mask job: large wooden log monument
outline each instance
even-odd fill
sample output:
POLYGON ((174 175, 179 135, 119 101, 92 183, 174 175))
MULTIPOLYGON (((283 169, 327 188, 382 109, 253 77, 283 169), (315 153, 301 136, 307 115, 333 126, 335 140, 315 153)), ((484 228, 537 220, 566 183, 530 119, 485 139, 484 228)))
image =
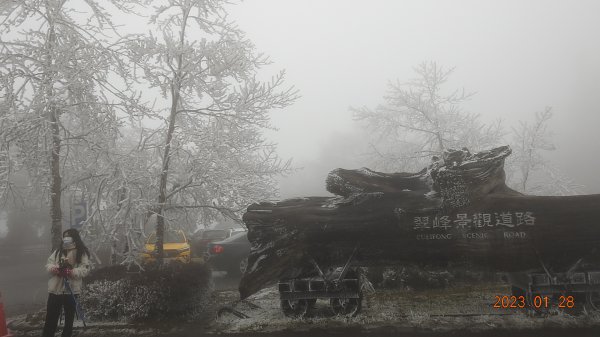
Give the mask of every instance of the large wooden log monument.
POLYGON ((252 247, 248 260, 248 267, 239 285, 241 298, 245 298, 267 285, 282 279, 300 277, 314 272, 316 264, 325 268, 344 265, 355 251, 352 265, 365 266, 416 263, 439 265, 459 261, 507 272, 518 272, 544 268, 548 270, 568 270, 583 259, 599 260, 595 253, 600 246, 600 195, 558 196, 538 196, 522 195, 505 185, 504 160, 512 151, 505 146, 471 155, 467 150, 449 151, 441 158, 434 157, 428 167, 417 173, 378 173, 365 168, 357 170, 336 169, 326 178, 327 190, 338 196, 297 198, 274 203, 266 202, 250 205, 243 217, 252 247))

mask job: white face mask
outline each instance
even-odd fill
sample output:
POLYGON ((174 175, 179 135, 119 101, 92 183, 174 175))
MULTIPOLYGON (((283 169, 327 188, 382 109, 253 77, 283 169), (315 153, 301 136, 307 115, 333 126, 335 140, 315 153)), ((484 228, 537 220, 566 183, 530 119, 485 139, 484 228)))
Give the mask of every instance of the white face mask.
POLYGON ((73 243, 73 239, 70 237, 64 237, 63 240, 63 244, 68 245, 74 244, 73 243))

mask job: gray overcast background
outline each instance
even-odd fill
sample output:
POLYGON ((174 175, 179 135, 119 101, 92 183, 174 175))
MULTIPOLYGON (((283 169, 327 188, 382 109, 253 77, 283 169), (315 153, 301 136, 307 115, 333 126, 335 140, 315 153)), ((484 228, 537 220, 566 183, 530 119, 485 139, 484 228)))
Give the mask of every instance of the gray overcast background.
POLYGON ((423 61, 435 61, 446 67, 457 67, 448 86, 478 92, 464 107, 467 111, 480 113, 486 121, 502 118, 507 126, 516 124, 519 119, 532 120, 534 112, 543 110, 544 106, 552 106, 555 115, 551 124, 557 149, 549 155, 555 165, 580 184, 585 185, 586 193, 600 193, 600 159, 597 154, 600 140, 600 1, 395 1, 389 0, 367 1, 331 0, 249 0, 231 7, 230 15, 254 42, 258 50, 269 55, 277 68, 287 68, 288 83, 293 84, 301 91, 302 98, 292 107, 272 113, 273 123, 280 131, 268 135, 279 144, 280 154, 284 157, 293 157, 295 165, 305 169, 281 180, 282 197, 309 195, 326 195, 324 179, 328 171, 336 167, 364 167, 360 143, 361 133, 348 108, 366 105, 372 107, 382 102, 388 80, 407 80, 413 77, 412 67, 423 61))

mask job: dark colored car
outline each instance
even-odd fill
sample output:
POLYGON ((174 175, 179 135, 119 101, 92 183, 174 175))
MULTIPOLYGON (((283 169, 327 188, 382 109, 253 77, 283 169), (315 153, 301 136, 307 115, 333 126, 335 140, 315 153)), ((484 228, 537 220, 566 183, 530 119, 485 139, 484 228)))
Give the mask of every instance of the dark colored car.
POLYGON ((239 232, 224 240, 216 242, 209 243, 207 252, 208 258, 208 263, 212 266, 213 270, 222 271, 226 271, 230 275, 239 275, 243 273, 247 266, 247 258, 250 252, 250 243, 247 238, 247 232, 239 232))
POLYGON ((207 250, 208 244, 212 242, 220 241, 230 237, 236 233, 239 233, 243 229, 233 228, 229 228, 227 229, 203 229, 198 231, 192 235, 192 239, 190 240, 192 248, 192 255, 199 257, 203 257, 207 250))

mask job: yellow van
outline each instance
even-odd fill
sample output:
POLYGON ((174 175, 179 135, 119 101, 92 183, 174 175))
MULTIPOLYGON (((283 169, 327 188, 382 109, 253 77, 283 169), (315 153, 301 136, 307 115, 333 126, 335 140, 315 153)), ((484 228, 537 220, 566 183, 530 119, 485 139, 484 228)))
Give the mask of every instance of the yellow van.
MULTIPOLYGON (((185 263, 191 263, 191 252, 190 245, 183 231, 181 230, 166 230, 164 233, 164 242, 163 246, 164 254, 163 253, 164 262, 179 261, 185 263)), ((148 238, 141 256, 142 263, 150 263, 156 261, 155 242, 156 244, 156 234, 154 231, 148 238)))

